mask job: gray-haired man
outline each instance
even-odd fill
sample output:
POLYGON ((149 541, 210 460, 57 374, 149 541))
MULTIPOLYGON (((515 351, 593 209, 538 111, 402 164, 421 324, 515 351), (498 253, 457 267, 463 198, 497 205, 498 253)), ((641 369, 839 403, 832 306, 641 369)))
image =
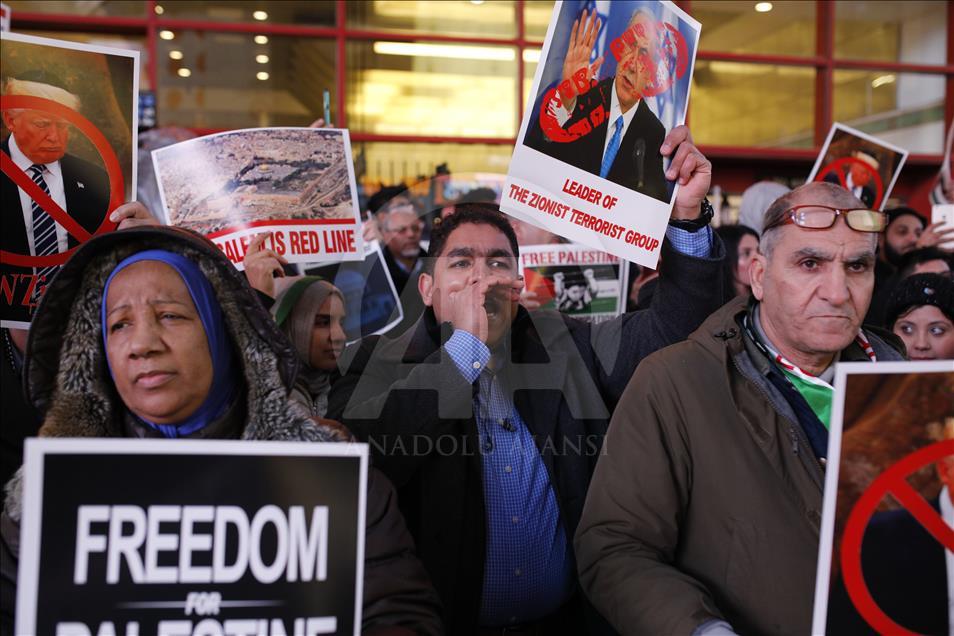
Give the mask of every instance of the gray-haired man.
POLYGON ((834 364, 840 360, 902 360, 901 344, 888 332, 861 327, 873 288, 876 240, 887 219, 839 186, 816 182, 802 186, 776 200, 766 212, 760 252, 750 267, 753 299, 738 298, 714 313, 687 341, 662 350, 643 361, 618 403, 588 495, 575 543, 582 586, 597 609, 622 633, 693 634, 769 633, 802 634, 810 632, 834 364))

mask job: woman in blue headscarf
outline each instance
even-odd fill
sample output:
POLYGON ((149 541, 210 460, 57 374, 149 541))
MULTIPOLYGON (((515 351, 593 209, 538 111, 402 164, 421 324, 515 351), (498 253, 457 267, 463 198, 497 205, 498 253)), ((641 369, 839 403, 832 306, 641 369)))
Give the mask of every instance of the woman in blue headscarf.
MULTIPOLYGON (((50 284, 33 319, 23 371, 27 397, 44 419, 39 436, 80 437, 145 437, 307 441, 350 441, 349 433, 334 422, 314 418, 289 396, 299 365, 296 352, 247 285, 245 278, 212 243, 182 229, 144 226, 98 236, 81 246, 50 284)), ((393 487, 373 468, 368 477, 362 630, 366 633, 439 633, 438 600, 418 559, 396 504, 393 487)), ((0 618, 8 620, 16 581, 17 536, 22 492, 19 472, 9 483, 0 532, 0 585, 4 602, 0 618)))
POLYGON ((136 253, 120 262, 106 280, 101 305, 101 326, 108 367, 117 391, 128 411, 124 421, 125 429, 135 436, 157 433, 170 438, 217 433, 216 437, 231 436, 240 430, 237 418, 240 377, 222 313, 211 285, 195 263, 174 252, 153 249, 136 253), (214 424, 217 430, 208 430, 214 424))

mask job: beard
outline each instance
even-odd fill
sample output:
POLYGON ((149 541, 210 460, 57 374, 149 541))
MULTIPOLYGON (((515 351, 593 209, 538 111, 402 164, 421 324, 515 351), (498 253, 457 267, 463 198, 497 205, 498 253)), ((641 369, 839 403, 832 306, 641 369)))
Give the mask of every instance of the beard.
POLYGON ((897 267, 900 265, 903 255, 893 248, 888 241, 885 241, 883 246, 884 248, 884 256, 886 261, 893 266, 897 267))

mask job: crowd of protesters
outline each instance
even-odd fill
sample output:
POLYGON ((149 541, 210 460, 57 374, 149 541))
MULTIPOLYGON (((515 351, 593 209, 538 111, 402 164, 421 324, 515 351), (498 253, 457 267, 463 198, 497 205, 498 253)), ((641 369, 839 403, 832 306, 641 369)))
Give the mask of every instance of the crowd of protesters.
MULTIPOLYGON (((810 625, 836 362, 954 358, 954 255, 943 246, 954 231, 928 224, 924 212, 906 206, 875 212, 841 186, 816 182, 792 189, 770 182, 757 183, 744 195, 739 225, 710 227, 712 168, 683 125, 671 130, 661 149, 681 179, 657 272, 635 266, 627 286, 631 311, 597 324, 545 308, 525 289, 518 258, 523 247, 563 241, 546 230, 512 220, 496 208, 494 190, 480 189, 428 211, 404 188, 385 188, 367 201, 365 234, 381 241, 384 259, 403 306, 404 319, 385 335, 369 336, 345 348, 346 296, 327 279, 294 274, 281 256, 253 240, 240 273, 209 241, 182 229, 161 227, 145 204, 128 202, 111 213, 120 229, 85 242, 56 274, 25 330, 3 329, 3 480, 7 484, 2 523, 3 618, 9 622, 16 588, 23 438, 30 436, 283 440, 369 443, 373 466, 368 483, 362 627, 366 633, 479 634, 665 634, 808 633, 810 625)), ((950 185, 941 183, 935 196, 948 197, 950 185)))

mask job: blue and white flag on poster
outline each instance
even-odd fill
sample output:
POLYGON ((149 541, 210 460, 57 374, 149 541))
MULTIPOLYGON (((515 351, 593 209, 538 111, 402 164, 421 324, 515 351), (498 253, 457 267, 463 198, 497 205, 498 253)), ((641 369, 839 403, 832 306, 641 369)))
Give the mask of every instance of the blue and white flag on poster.
POLYGON ((654 268, 678 185, 664 177, 670 161, 658 152, 668 132, 685 121, 701 25, 671 2, 660 0, 566 0, 556 2, 532 90, 532 102, 526 109, 501 200, 501 209, 522 221, 535 224, 563 237, 654 268))
MULTIPOLYGON (((600 20, 600 24, 596 45, 590 57, 591 65, 602 55, 603 62, 599 70, 597 79, 615 75, 617 63, 614 56, 603 54, 609 50, 608 35, 613 25, 625 25, 629 20, 634 10, 634 3, 654 10, 654 15, 661 21, 678 26, 680 33, 689 42, 695 37, 691 25, 678 20, 677 15, 669 5, 661 3, 638 3, 607 0, 565 0, 563 4, 568 7, 574 7, 571 12, 579 16, 584 10, 589 13, 595 10, 600 20)), ((668 130, 676 125, 676 105, 687 101, 690 81, 675 82, 670 89, 659 95, 646 98, 646 103, 668 130)), ((552 47, 558 50, 565 50, 569 43, 572 20, 554 34, 552 47)), ((561 79, 561 67, 553 66, 547 68, 542 79, 542 85, 551 88, 557 85, 561 79)), ((675 64, 676 49, 668 45, 664 50, 670 57, 670 65, 675 64)), ((539 104, 536 100, 532 112, 539 112, 539 104)))

